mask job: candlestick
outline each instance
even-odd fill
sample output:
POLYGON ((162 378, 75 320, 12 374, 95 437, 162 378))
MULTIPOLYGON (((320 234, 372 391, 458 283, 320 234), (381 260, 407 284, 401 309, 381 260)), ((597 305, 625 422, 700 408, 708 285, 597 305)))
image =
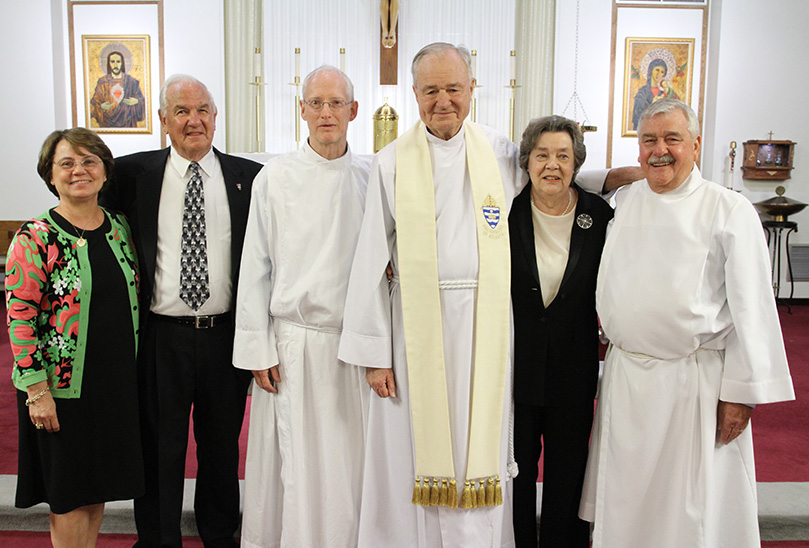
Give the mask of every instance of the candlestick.
POLYGON ((732 173, 734 170, 735 164, 735 160, 737 144, 736 141, 731 141, 730 146, 731 150, 729 154, 731 159, 730 170, 732 173))
POLYGON ((300 134, 301 98, 299 95, 299 89, 301 85, 300 72, 300 48, 295 48, 295 72, 294 81, 288 85, 293 85, 296 87, 295 102, 295 132, 296 148, 300 148, 300 134))
POLYGON ((726 166, 724 181, 724 186, 729 189, 733 190, 733 175, 735 162, 736 148, 736 142, 733 140, 730 144, 730 151, 728 157, 725 161, 725 168, 726 166))
POLYGON ((516 51, 511 49, 510 56, 510 80, 515 81, 516 79, 516 51))
POLYGON ((300 84, 300 76, 295 76, 294 86, 296 86, 295 109, 295 131, 296 149, 299 149, 300 145, 300 129, 301 107, 301 99, 298 93, 298 91, 300 84))
POLYGON ((472 93, 470 113, 470 118, 472 122, 476 122, 476 104, 475 87, 477 87, 476 69, 477 65, 477 50, 471 50, 471 57, 472 79, 474 84, 472 89, 472 93))
POLYGON ((267 85, 262 82, 261 71, 261 48, 256 47, 254 51, 253 63, 254 81, 248 84, 256 86, 255 106, 256 112, 256 152, 262 152, 262 134, 263 136, 261 120, 261 86, 267 85))
MULTIPOLYGON (((522 87, 516 84, 516 78, 512 77, 508 86, 504 86, 510 88, 510 98, 509 127, 509 137, 512 142, 514 141, 514 130, 515 108, 515 89, 520 87, 522 87)), ((511 60, 515 59, 514 55, 515 51, 511 51, 512 55, 511 60)))

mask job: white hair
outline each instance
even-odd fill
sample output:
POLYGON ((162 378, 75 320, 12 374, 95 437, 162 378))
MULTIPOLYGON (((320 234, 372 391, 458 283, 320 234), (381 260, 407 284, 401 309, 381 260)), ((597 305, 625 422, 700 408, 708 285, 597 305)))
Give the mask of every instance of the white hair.
POLYGON ((184 83, 194 84, 203 88, 209 98, 209 102, 212 108, 213 113, 217 114, 217 109, 212 95, 205 84, 190 75, 182 74, 174 74, 166 79, 160 89, 159 94, 159 113, 164 116, 167 115, 167 110, 168 106, 167 99, 167 95, 168 89, 174 85, 184 83))
POLYGON ((442 54, 451 51, 456 52, 466 65, 469 81, 471 82, 473 78, 471 55, 468 49, 463 46, 457 46, 443 42, 436 42, 424 46, 414 57, 411 66, 411 72, 414 85, 416 85, 416 75, 418 66, 425 57, 429 55, 442 54))
POLYGON ((638 121, 638 135, 641 135, 640 129, 645 121, 658 114, 667 114, 679 110, 685 115, 689 131, 694 139, 700 135, 700 127, 698 118, 692 109, 686 104, 678 99, 670 98, 664 98, 650 104, 643 112, 638 121))

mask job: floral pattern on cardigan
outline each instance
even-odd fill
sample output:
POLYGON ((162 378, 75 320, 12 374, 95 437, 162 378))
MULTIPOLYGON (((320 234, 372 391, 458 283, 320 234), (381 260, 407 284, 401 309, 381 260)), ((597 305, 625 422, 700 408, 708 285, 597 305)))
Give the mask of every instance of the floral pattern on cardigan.
MULTIPOLYGON (((14 360, 12 379, 17 389, 24 390, 28 386, 47 379, 54 397, 80 398, 92 282, 87 246, 77 246, 78 237, 64 230, 56 224, 49 211, 24 224, 16 233, 8 250, 5 282, 9 333, 14 360)), ((138 286, 137 259, 129 227, 124 217, 104 210, 112 225, 105 237, 121 267, 126 280, 136 341, 138 321, 137 298, 138 286)))

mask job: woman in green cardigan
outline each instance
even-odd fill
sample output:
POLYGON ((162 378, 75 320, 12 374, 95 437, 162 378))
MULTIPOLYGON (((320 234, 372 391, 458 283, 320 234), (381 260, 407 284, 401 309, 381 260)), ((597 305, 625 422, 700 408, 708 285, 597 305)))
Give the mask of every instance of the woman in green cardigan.
POLYGON ((49 506, 52 545, 88 548, 95 545, 106 501, 135 498, 144 492, 138 415, 135 358, 137 342, 137 261, 126 219, 99 207, 98 196, 114 172, 112 154, 96 133, 83 128, 74 128, 50 134, 41 148, 37 170, 51 192, 59 198, 58 205, 24 224, 17 232, 8 251, 5 283, 11 348, 14 355, 13 381, 18 390, 19 432, 19 456, 16 507, 26 508, 45 501, 49 506))

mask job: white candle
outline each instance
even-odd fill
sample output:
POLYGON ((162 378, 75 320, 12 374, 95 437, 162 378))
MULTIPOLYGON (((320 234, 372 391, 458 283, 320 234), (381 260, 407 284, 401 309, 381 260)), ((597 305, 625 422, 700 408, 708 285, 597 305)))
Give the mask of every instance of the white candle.
POLYGON ((471 56, 471 57, 472 78, 476 80, 476 71, 477 55, 477 51, 472 49, 471 56))
POLYGON ((510 79, 512 80, 516 80, 516 52, 513 50, 511 50, 510 55, 510 79))
POLYGON ((295 48, 295 77, 298 78, 300 77, 300 48, 295 48))
POLYGON ((253 63, 254 77, 261 77, 261 48, 255 48, 254 59, 253 63))
POLYGON ((345 48, 340 48, 340 70, 345 73, 345 48))

